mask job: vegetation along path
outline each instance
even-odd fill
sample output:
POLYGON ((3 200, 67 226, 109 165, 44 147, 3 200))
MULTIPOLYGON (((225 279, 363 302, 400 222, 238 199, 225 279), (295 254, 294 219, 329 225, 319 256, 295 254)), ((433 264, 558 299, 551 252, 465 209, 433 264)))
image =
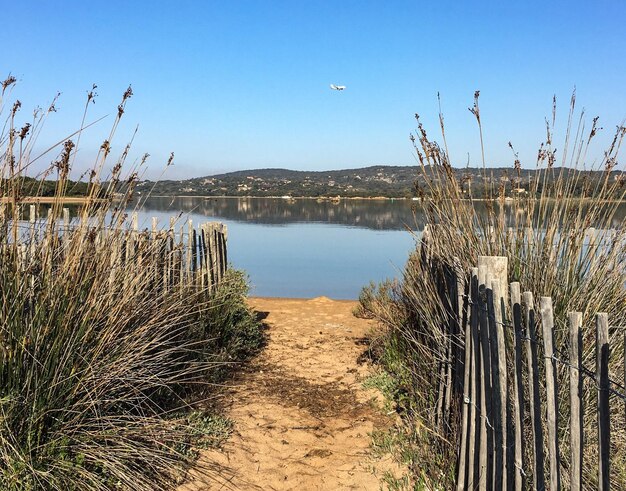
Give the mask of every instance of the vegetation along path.
POLYGON ((391 418, 379 408, 377 392, 363 388, 362 381, 370 372, 369 364, 363 362, 367 334, 371 326, 370 321, 355 318, 351 312, 357 303, 320 297, 311 300, 254 298, 250 302, 268 326, 268 344, 264 351, 245 368, 225 392, 226 411, 234 423, 234 434, 222 451, 207 450, 200 458, 216 461, 226 469, 222 486, 197 478, 183 487, 185 491, 223 488, 253 490, 380 489, 380 477, 386 471, 395 472, 390 458, 375 458, 370 451, 371 433, 374 429, 388 427, 391 418))

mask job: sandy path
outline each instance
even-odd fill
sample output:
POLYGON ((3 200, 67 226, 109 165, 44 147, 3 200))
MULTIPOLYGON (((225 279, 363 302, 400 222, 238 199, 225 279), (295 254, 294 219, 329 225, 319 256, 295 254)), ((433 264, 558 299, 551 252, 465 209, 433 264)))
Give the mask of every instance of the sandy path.
POLYGON ((186 491, 225 488, 251 490, 337 490, 343 489, 376 490, 380 488, 380 474, 393 466, 388 460, 376 460, 369 454, 370 434, 374 428, 388 425, 389 421, 373 401, 375 393, 362 388, 361 382, 371 368, 357 360, 364 350, 364 337, 372 325, 367 321, 355 318, 351 312, 356 302, 335 301, 322 297, 311 300, 267 299, 250 299, 251 306, 263 316, 268 327, 269 342, 262 354, 249 364, 224 394, 227 413, 235 424, 235 432, 223 452, 207 451, 200 457, 206 461, 213 460, 226 467, 230 475, 228 484, 219 484, 197 477, 180 489, 186 491))

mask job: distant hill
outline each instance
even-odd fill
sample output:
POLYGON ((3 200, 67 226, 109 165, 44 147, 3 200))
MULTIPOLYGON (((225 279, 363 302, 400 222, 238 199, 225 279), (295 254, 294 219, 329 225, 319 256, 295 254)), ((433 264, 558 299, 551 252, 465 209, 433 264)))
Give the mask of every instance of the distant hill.
MULTIPOLYGON (((424 180, 420 170, 417 166, 392 166, 378 165, 363 168, 322 171, 300 171, 276 168, 246 170, 184 180, 166 180, 157 182, 143 181, 138 184, 138 191, 149 191, 153 188, 152 195, 175 196, 257 196, 261 197, 276 196, 311 197, 374 197, 378 196, 402 198, 416 196, 415 183, 423 184, 424 180)), ((515 172, 509 167, 487 168, 487 176, 484 177, 482 168, 453 168, 456 180, 463 183, 464 189, 472 188, 472 193, 478 193, 483 189, 484 181, 504 186, 508 193, 528 188, 528 183, 536 171, 523 169, 519 181, 515 172)), ((600 177, 603 173, 597 172, 584 172, 592 180, 600 177)), ((567 172, 582 172, 568 169, 567 172)))

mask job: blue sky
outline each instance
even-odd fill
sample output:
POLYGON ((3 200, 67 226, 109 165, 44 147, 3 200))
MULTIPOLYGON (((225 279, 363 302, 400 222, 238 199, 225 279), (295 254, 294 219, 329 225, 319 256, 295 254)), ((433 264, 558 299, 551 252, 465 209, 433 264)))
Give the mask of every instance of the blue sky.
POLYGON ((11 95, 22 100, 24 119, 36 105, 46 105, 59 90, 63 94, 39 141, 41 146, 65 137, 79 126, 85 95, 93 82, 98 84, 96 104, 90 109, 90 119, 112 114, 85 134, 76 166, 88 165, 101 141, 107 136, 119 98, 129 83, 135 90, 112 150, 120 152, 137 124, 139 128, 132 155, 152 154, 147 177, 157 177, 172 150, 176 161, 165 177, 181 178, 249 168, 272 167, 319 170, 382 164, 410 165, 415 162, 408 134, 415 129, 414 113, 419 112, 431 135, 437 135, 437 92, 441 93, 449 146, 454 165, 480 164, 478 131, 469 111, 474 91, 479 89, 488 165, 511 165, 513 158, 506 142, 513 141, 525 167, 533 167, 537 147, 544 137, 544 118, 550 114, 552 94, 556 94, 559 106, 557 125, 563 130, 571 91, 576 85, 579 108, 585 107, 589 119, 598 114, 605 129, 591 158, 599 155, 612 129, 626 118, 626 34, 626 3, 619 1, 520 2, 322 1, 265 1, 149 2, 133 1, 50 2, 42 1, 4 3, 2 7, 4 44, 0 65, 0 78, 11 72, 20 82, 11 95), (330 82, 348 86, 342 93, 330 90, 330 82))

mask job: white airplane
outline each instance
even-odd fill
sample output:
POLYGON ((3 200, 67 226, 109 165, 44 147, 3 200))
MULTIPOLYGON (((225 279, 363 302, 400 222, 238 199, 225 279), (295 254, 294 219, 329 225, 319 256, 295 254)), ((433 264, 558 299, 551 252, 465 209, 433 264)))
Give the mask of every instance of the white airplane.
POLYGON ((347 88, 345 87, 347 86, 339 85, 339 86, 334 84, 330 84, 330 88, 334 90, 342 91, 347 88))

